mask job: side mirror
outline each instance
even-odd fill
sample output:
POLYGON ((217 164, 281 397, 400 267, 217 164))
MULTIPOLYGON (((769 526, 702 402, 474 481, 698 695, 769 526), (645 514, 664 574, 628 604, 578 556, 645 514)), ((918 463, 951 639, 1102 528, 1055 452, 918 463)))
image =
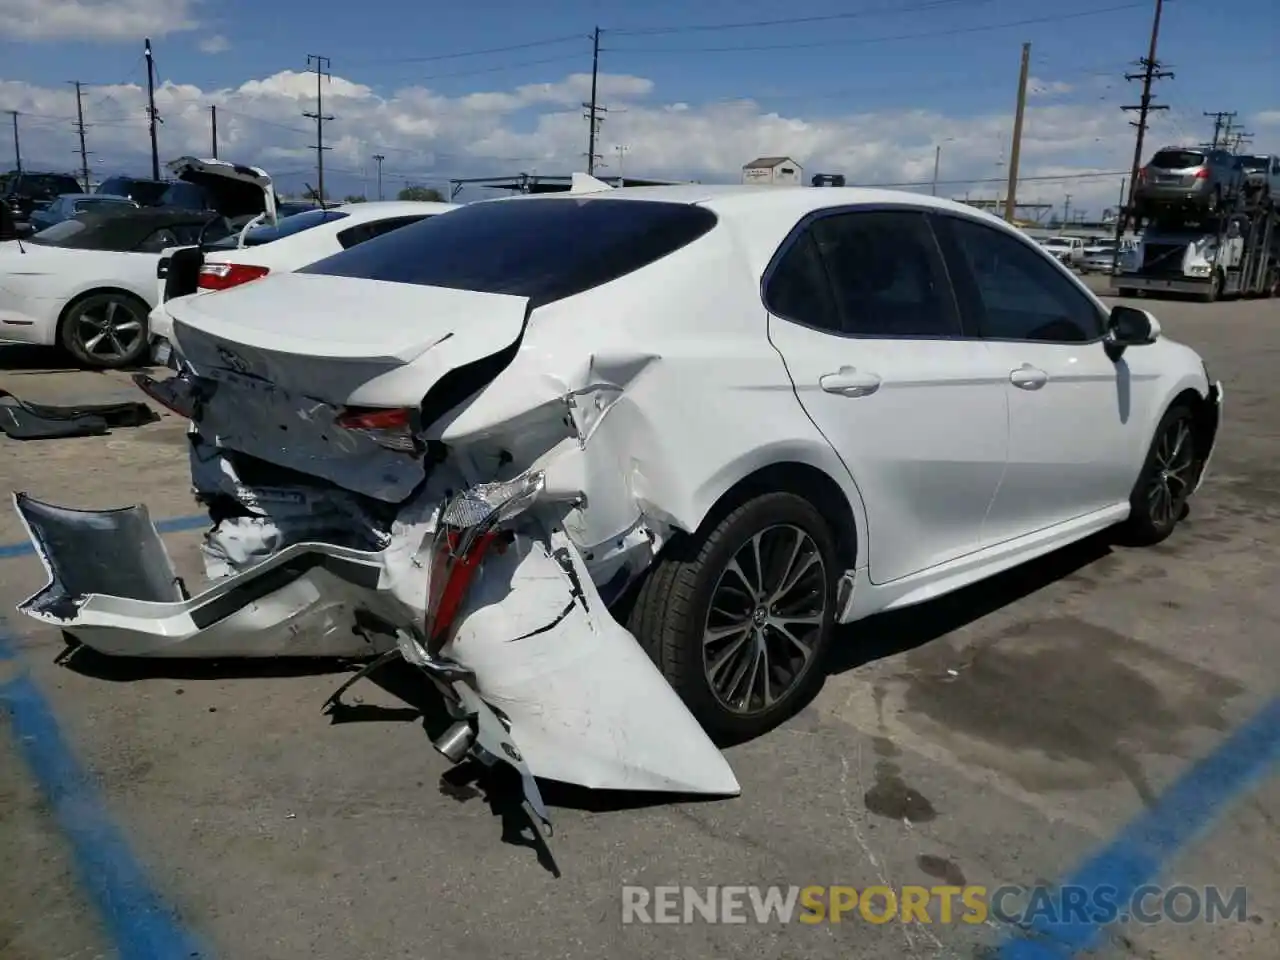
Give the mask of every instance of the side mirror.
POLYGON ((1114 362, 1118 360, 1127 348, 1152 344, 1161 336, 1161 328, 1158 320, 1148 311, 1124 305, 1117 305, 1112 308, 1108 322, 1108 329, 1104 342, 1108 354, 1114 362))

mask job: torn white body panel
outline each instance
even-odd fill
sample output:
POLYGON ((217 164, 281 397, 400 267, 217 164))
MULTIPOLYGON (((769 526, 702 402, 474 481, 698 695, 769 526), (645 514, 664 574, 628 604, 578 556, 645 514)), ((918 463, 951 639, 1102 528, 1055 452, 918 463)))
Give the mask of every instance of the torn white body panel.
MULTIPOLYGON (((384 535, 385 547, 361 551, 333 543, 294 542, 218 581, 207 591, 187 599, 144 507, 105 512, 69 511, 18 495, 15 502, 50 576, 50 584, 23 604, 22 612, 63 629, 88 646, 108 654, 169 657, 379 656, 406 644, 422 653, 409 657, 439 684, 434 657, 467 675, 468 688, 502 719, 518 770, 594 788, 733 794, 740 789, 726 761, 635 640, 610 614, 579 553, 558 522, 565 506, 550 500, 536 511, 528 509, 545 490, 542 472, 444 497, 433 483, 401 510, 384 535), (394 627, 386 632, 353 630, 361 613, 394 627), (135 553, 122 556, 118 544, 127 536, 136 544, 135 553), (468 568, 457 590, 457 568, 468 568), (113 593, 98 592, 95 584, 109 585, 113 593)), ((289 532, 268 514, 217 523, 207 540, 206 557, 218 545, 211 569, 232 568, 247 559, 233 550, 248 523, 282 538, 289 532)), ((216 471, 218 491, 271 512, 283 502, 251 492, 230 469, 216 471)))

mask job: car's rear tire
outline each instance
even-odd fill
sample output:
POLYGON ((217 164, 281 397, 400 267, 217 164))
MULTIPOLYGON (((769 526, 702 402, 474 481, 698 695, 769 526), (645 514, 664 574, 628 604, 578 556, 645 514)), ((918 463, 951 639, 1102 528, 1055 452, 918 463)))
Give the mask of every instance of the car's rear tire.
POLYGON ((149 309, 143 301, 127 293, 116 291, 104 291, 84 296, 72 302, 65 311, 60 322, 59 337, 62 347, 84 366, 99 369, 112 369, 131 366, 143 358, 149 345, 148 322, 149 309))
POLYGON ((677 550, 658 559, 637 594, 626 624, 707 732, 722 742, 739 741, 763 734, 789 717, 815 693, 824 680, 824 658, 831 640, 835 613, 838 564, 834 535, 818 510, 806 500, 791 493, 773 492, 754 497, 679 544, 677 550))
POLYGON ((1179 402, 1166 411, 1155 431, 1152 442, 1130 497, 1131 514, 1122 527, 1124 541, 1135 546, 1150 546, 1162 542, 1171 534, 1184 515, 1191 492, 1195 487, 1202 467, 1205 451, 1198 450, 1194 413, 1186 404, 1179 402))

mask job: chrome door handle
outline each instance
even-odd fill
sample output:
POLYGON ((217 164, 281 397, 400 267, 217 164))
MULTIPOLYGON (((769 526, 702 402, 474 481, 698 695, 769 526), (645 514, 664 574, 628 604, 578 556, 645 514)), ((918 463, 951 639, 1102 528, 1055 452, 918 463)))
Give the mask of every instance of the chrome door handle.
POLYGON ((1010 372, 1010 380, 1012 384, 1022 389, 1031 390, 1038 390, 1048 382, 1049 377, 1046 372, 1029 364, 1024 364, 1010 372))
POLYGON ((834 373, 829 373, 820 377, 819 384, 824 391, 850 397, 859 397, 874 393, 881 384, 881 378, 875 373, 857 370, 847 366, 834 373))

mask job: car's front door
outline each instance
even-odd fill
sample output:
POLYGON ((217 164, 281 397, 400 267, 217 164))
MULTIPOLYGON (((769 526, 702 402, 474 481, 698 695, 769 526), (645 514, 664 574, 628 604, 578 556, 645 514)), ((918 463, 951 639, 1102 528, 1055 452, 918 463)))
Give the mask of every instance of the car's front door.
POLYGON ((987 535, 1004 541, 1126 501, 1146 450, 1141 425, 1149 423, 1148 409, 1153 400, 1155 371, 1110 360, 1103 345, 1107 317, 1102 307, 1031 242, 997 226, 960 216, 936 215, 934 221, 967 324, 977 328, 1002 371, 1009 408, 1009 463, 987 519, 987 535))
POLYGON ((1005 466, 1007 435, 1005 379, 982 340, 967 338, 936 240, 924 214, 906 208, 857 212, 827 211, 800 225, 775 259, 764 283, 771 341, 783 357, 804 410, 842 458, 860 490, 867 512, 869 544, 862 544, 873 581, 885 584, 984 547, 983 522, 1005 466))

